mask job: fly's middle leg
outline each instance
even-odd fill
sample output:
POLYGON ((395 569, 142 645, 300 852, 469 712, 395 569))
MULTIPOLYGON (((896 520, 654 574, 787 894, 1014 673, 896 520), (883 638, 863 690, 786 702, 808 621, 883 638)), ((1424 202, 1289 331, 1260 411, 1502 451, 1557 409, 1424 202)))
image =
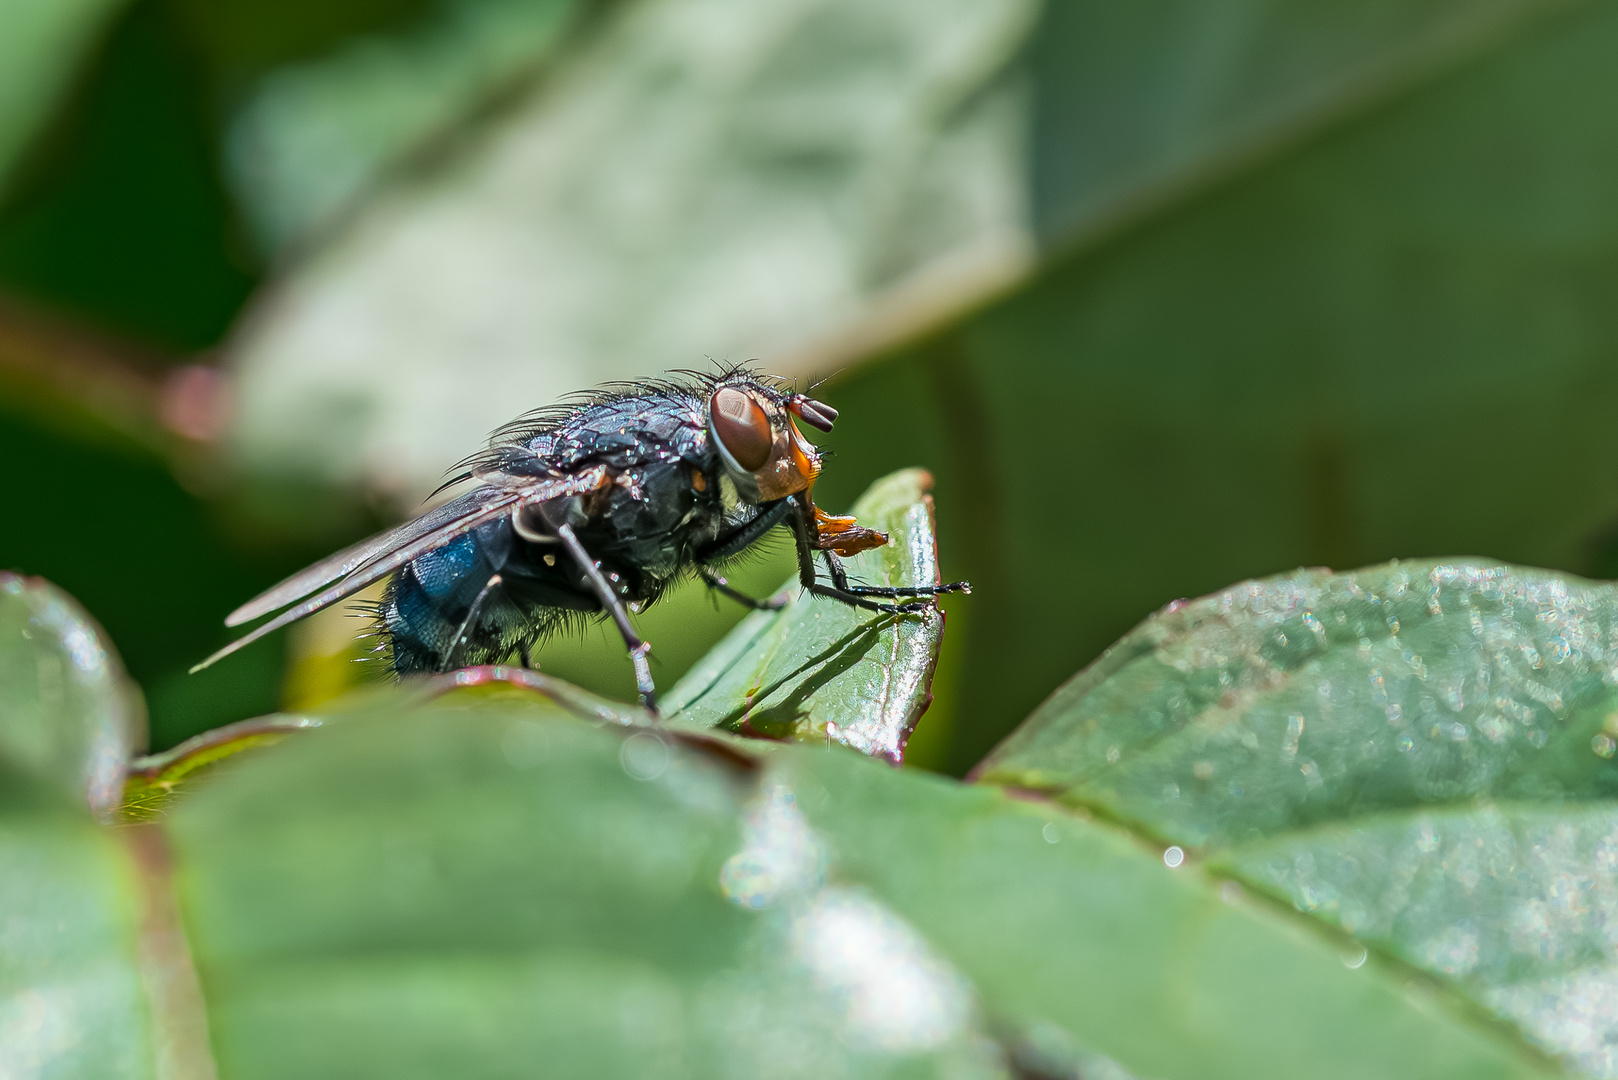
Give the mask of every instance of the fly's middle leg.
POLYGON ((495 589, 504 583, 500 574, 491 576, 475 597, 441 658, 440 671, 451 671, 461 666, 458 662, 469 643, 469 638, 478 617, 485 603, 495 589))
POLYGON ((655 689, 648 663, 650 645, 641 639, 630 622, 626 607, 568 524, 556 524, 554 528, 557 537, 581 571, 603 607, 611 616, 625 643, 635 674, 640 704, 656 715, 655 689))
POLYGON ((757 610, 778 610, 788 602, 785 597, 773 597, 766 600, 753 597, 730 586, 726 579, 704 568, 700 574, 709 588, 744 606, 757 610))

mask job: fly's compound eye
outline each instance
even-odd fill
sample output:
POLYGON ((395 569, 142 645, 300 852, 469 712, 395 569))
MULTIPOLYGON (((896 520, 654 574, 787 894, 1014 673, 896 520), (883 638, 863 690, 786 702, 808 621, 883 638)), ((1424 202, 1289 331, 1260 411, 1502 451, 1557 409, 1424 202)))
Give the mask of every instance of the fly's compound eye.
POLYGON ((733 388, 722 388, 715 392, 710 402, 710 421, 715 435, 738 466, 750 473, 762 469, 770 459, 775 439, 768 416, 751 396, 733 388))

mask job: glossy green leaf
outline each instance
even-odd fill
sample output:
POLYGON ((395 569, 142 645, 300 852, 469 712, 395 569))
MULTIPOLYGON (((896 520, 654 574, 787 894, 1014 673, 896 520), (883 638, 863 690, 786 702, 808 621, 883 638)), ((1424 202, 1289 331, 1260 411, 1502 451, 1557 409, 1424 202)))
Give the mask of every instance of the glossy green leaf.
POLYGON ((1013 1028, 1042 1021, 1063 1027, 1071 1039, 1138 1075, 1169 1077, 1549 1076, 1501 1035, 1479 1027, 1458 1005, 1374 964, 1347 966, 1342 946, 1323 940, 1204 875, 1197 865, 1178 862, 1179 850, 1147 849, 1121 831, 1062 813, 1058 808, 909 771, 889 775, 841 755, 802 753, 771 759, 782 781, 796 792, 808 820, 825 837, 836 879, 859 885, 903 915, 975 983, 985 1010, 1013 1028))
POLYGON ((112 810, 139 720, 138 697, 94 624, 69 597, 42 581, 0 573, 0 1075, 25 1077, 98 1076, 130 1080, 154 1076, 154 1047, 137 958, 135 873, 125 850, 91 820, 112 810))
POLYGON ((1548 572, 1471 561, 1397 563, 1346 574, 1312 571, 1250 583, 1160 611, 1050 698, 979 770, 989 782, 1036 788, 1129 820, 1178 843, 1221 845, 1370 812, 1493 796, 1563 801, 1611 796, 1618 786, 1607 728, 1618 734, 1618 700, 1610 635, 1618 625, 1618 590, 1548 572))
POLYGON ((0 11, 0 191, 4 187, 33 138, 43 129, 112 15, 123 5, 123 0, 9 0, 0 11))
POLYGON ((1452 977, 1543 1045, 1597 1076, 1614 1076, 1616 1029, 1602 1009, 1613 980, 1607 926, 1615 829, 1610 800, 1618 786, 1618 703, 1612 646, 1618 629, 1618 588, 1539 570, 1460 560, 1397 563, 1339 575, 1317 570, 1249 583, 1157 613, 1052 696, 980 769, 986 782, 1041 790, 1070 805, 1090 807, 1171 843, 1208 848, 1217 868, 1335 923, 1364 942, 1436 975, 1452 977))
POLYGON ((1564 1055, 1584 1073, 1605 1078, 1618 1074, 1618 967, 1611 944, 1618 926, 1618 809, 1610 802, 1579 805, 1500 804, 1471 809, 1446 809, 1361 819, 1243 846, 1218 859, 1221 868, 1411 964, 1455 978, 1498 1014, 1517 1023, 1545 1048, 1564 1055))
POLYGON ((848 1038, 845 1001, 792 958, 792 925, 725 899, 725 868, 743 842, 742 816, 756 784, 754 770, 648 730, 597 731, 544 701, 458 697, 423 711, 350 718, 241 761, 225 782, 202 786, 167 819, 179 862, 178 881, 222 1077, 502 1077, 526 1073, 541 1061, 547 1076, 994 1076, 971 1027, 948 1026, 922 1040, 848 1038))
POLYGON ((0 722, 0 768, 13 777, 25 777, 67 801, 105 817, 117 808, 126 764, 144 738, 144 717, 139 691, 127 680, 120 660, 93 621, 73 599, 44 581, 0 571, 0 689, 4 693, 0 722))
POLYGON ((397 700, 241 760, 226 779, 200 788, 167 818, 181 903, 206 998, 221 1077, 509 1076, 544 1060, 548 1076, 1010 1076, 1010 1065, 1087 1063, 1103 1076, 1213 1077, 1255 1075, 1521 1077, 1546 1075, 1529 1055, 1419 988, 1403 988, 1376 964, 1349 971, 1336 946, 1301 929, 1301 922, 1226 897, 1194 867, 1173 870, 1121 833, 1024 800, 882 767, 839 749, 783 748, 762 767, 649 727, 588 726, 540 698, 456 696, 421 709, 397 700))
MULTIPOLYGON (((827 743, 835 741, 897 763, 930 700, 931 681, 944 628, 944 615, 936 609, 896 616, 859 610, 832 600, 804 595, 795 575, 779 591, 788 601, 780 610, 752 612, 667 694, 661 706, 674 727, 715 728, 765 738, 827 743)), ((852 513, 864 526, 888 532, 891 542, 845 561, 851 579, 873 585, 912 586, 939 582, 929 475, 920 470, 905 470, 877 482, 855 506, 852 513)))

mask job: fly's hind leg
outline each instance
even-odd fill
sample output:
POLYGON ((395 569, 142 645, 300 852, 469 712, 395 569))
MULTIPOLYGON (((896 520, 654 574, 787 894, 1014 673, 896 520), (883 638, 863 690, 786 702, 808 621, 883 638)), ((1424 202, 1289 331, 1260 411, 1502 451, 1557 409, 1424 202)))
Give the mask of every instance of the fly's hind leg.
POLYGON ((461 666, 458 662, 469 642, 469 635, 487 599, 503 582, 501 575, 497 574, 490 577, 472 602, 465 617, 460 624, 440 660, 440 671, 452 671, 461 666))
POLYGON ((635 673, 638 693, 642 706, 656 715, 655 690, 647 659, 651 647, 639 637, 629 620, 625 606, 568 524, 556 524, 555 534, 583 574, 605 610, 610 614, 624 641, 635 673))

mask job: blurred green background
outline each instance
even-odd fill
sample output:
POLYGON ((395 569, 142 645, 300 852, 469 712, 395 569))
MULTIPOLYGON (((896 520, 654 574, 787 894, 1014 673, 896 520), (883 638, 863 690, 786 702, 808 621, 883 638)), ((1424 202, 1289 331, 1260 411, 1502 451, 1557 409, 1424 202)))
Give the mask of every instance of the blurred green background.
MULTIPOLYGON (((352 619, 273 638, 196 678, 185 668, 225 640, 223 613, 298 565, 409 511, 498 422, 594 382, 756 356, 767 369, 810 381, 842 412, 817 497, 841 509, 878 475, 912 464, 935 472, 943 572, 977 587, 952 601, 935 705, 912 745, 916 764, 963 773, 1062 680, 1162 603, 1299 565, 1353 566, 1400 556, 1477 554, 1606 577, 1618 567, 1618 3, 1514 0, 1072 2, 900 0, 882 6, 829 0, 17 0, 0 9, 0 444, 9 494, 0 524, 0 566, 52 578, 104 623, 148 696, 154 748, 223 722, 317 699, 365 676, 342 655, 352 619)), ((741 613, 688 590, 644 619, 667 685, 741 613)), ((545 650, 540 666, 621 697, 632 689, 618 646, 596 632, 545 650)), ((779 544, 738 575, 753 589, 772 589, 789 567, 779 544)))

